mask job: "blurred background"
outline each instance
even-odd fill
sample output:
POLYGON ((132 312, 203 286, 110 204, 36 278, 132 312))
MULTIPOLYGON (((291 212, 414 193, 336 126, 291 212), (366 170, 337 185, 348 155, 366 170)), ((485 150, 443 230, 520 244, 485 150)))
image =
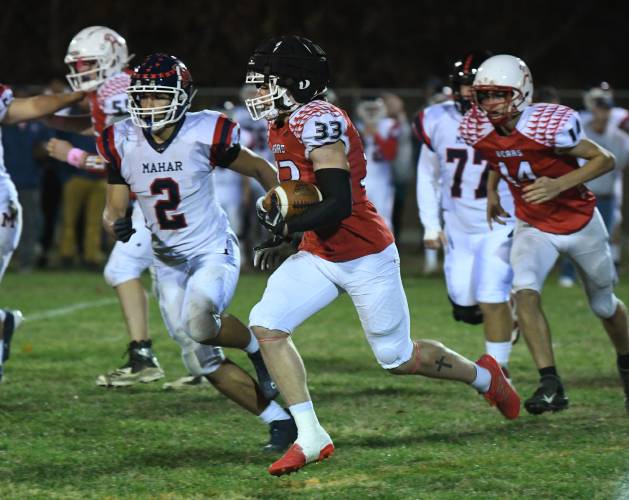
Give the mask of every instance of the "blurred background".
MULTIPOLYGON (((297 34, 311 38, 325 49, 331 62, 333 98, 359 122, 368 120, 369 104, 378 120, 387 120, 395 149, 371 152, 374 160, 388 165, 392 200, 389 221, 403 250, 421 255, 421 232, 415 200, 415 169, 419 145, 411 130, 412 118, 426 105, 449 98, 448 75, 452 63, 473 49, 518 55, 529 64, 537 90, 545 90, 538 100, 555 99, 578 110, 584 109, 584 93, 608 81, 614 107, 629 108, 629 74, 627 70, 625 2, 613 1, 448 2, 427 0, 410 5, 378 1, 259 2, 251 1, 154 0, 150 1, 2 0, 0 34, 3 70, 0 81, 11 86, 18 95, 65 91, 67 69, 63 62, 68 43, 77 32, 90 25, 109 26, 126 38, 130 52, 135 54, 132 65, 151 52, 168 52, 185 61, 199 89, 193 109, 220 109, 234 116, 239 113, 246 62, 253 49, 264 39, 281 34, 297 34)), ((92 138, 65 137, 37 122, 3 128, 6 163, 17 186, 25 213, 25 230, 20 248, 13 260, 14 268, 26 272, 34 268, 77 267, 99 270, 111 243, 102 235, 102 252, 85 258, 88 201, 65 187, 71 178, 90 175, 48 158, 43 146, 51 136, 82 141, 81 148, 93 151, 92 138), (64 211, 76 211, 76 216, 64 221, 64 211)), ((256 224, 248 216, 256 190, 237 181, 223 178, 225 199, 240 199, 237 207, 224 206, 248 247, 264 236, 255 232, 256 224)), ((264 130, 246 130, 251 146, 264 153, 264 130)), ((425 272, 434 272, 433 266, 423 264, 425 272)), ((103 185, 105 180, 94 177, 93 183, 103 185)), ((625 229, 629 219, 625 202, 625 229)), ((617 238, 623 237, 619 225, 617 238)))

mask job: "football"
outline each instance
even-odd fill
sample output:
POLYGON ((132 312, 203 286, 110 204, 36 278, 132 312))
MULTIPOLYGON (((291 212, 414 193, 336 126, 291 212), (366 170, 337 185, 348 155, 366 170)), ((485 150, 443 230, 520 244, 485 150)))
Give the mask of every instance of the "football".
POLYGON ((277 198, 281 213, 284 219, 289 219, 294 216, 302 213, 307 207, 322 201, 322 195, 318 188, 313 184, 308 183, 296 180, 283 181, 277 186, 268 191, 262 203, 263 208, 267 211, 271 209, 271 204, 273 197, 277 198))

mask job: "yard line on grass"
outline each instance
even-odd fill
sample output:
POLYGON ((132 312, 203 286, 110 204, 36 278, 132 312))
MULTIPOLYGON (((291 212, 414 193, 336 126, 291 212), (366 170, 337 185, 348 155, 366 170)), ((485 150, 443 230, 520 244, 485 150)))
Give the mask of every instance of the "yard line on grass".
POLYGON ((620 482, 618 490, 618 494, 616 498, 616 500, 629 500, 629 472, 627 472, 624 477, 620 482))
POLYGON ((67 315, 80 310, 94 308, 114 304, 117 302, 117 298, 113 297, 91 301, 81 302, 75 303, 64 307, 46 310, 27 315, 24 319, 26 321, 39 321, 61 316, 67 315))

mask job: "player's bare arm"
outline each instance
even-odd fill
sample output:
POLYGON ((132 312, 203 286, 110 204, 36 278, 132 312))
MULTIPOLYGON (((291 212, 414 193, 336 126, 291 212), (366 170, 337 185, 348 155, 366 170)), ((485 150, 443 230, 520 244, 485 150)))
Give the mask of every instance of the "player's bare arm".
POLYGON ((557 178, 540 177, 533 183, 523 188, 523 198, 526 202, 537 204, 546 202, 553 199, 562 192, 598 177, 614 169, 615 159, 613 154, 595 143, 587 139, 583 139, 573 148, 556 149, 556 154, 572 156, 588 160, 583 166, 557 178))
POLYGON ((489 171, 487 182, 487 221, 490 229, 493 229, 493 221, 501 225, 507 225, 504 219, 511 216, 507 213, 501 205, 500 198, 498 191, 498 186, 500 179, 500 175, 493 169, 489 171))
POLYGON ((61 116, 53 115, 42 118, 42 122, 47 126, 63 132, 76 133, 81 135, 90 136, 94 134, 94 130, 89 115, 81 116, 61 116))
POLYGON ((129 187, 124 184, 107 184, 106 205, 103 214, 103 225, 105 229, 109 234, 122 241, 127 241, 135 231, 131 225, 131 217, 126 217, 129 200, 129 187))
POLYGON ((51 114, 58 110, 69 106, 81 100, 85 96, 84 92, 79 91, 65 94, 41 95, 25 98, 15 98, 11 103, 2 122, 5 125, 41 118, 51 114))
POLYGON ((269 190, 278 184, 278 175, 277 170, 273 165, 257 154, 245 147, 241 147, 237 157, 227 168, 246 176, 254 178, 259 181, 265 190, 269 190))
POLYGON ((424 228, 423 242, 426 249, 438 249, 447 246, 447 242, 439 220, 439 214, 441 209, 439 176, 440 166, 438 156, 426 146, 422 145, 419 156, 417 176, 417 196, 420 220, 424 228))

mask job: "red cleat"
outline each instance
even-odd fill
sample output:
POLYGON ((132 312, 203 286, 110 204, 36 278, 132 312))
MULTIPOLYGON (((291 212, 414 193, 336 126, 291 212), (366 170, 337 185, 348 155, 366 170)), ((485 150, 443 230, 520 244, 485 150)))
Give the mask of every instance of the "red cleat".
POLYGON ((301 447, 298 443, 294 443, 282 457, 271 465, 268 470, 271 475, 278 476, 295 472, 311 463, 317 463, 331 456, 334 452, 334 446, 331 441, 320 450, 318 457, 308 460, 301 447))
POLYGON ((491 375, 491 381, 489 390, 483 394, 484 398, 488 401, 491 406, 496 406, 503 415, 508 419, 515 419, 519 416, 521 400, 517 392, 510 382, 500 366, 492 356, 485 354, 477 361, 478 365, 490 371, 491 375))

